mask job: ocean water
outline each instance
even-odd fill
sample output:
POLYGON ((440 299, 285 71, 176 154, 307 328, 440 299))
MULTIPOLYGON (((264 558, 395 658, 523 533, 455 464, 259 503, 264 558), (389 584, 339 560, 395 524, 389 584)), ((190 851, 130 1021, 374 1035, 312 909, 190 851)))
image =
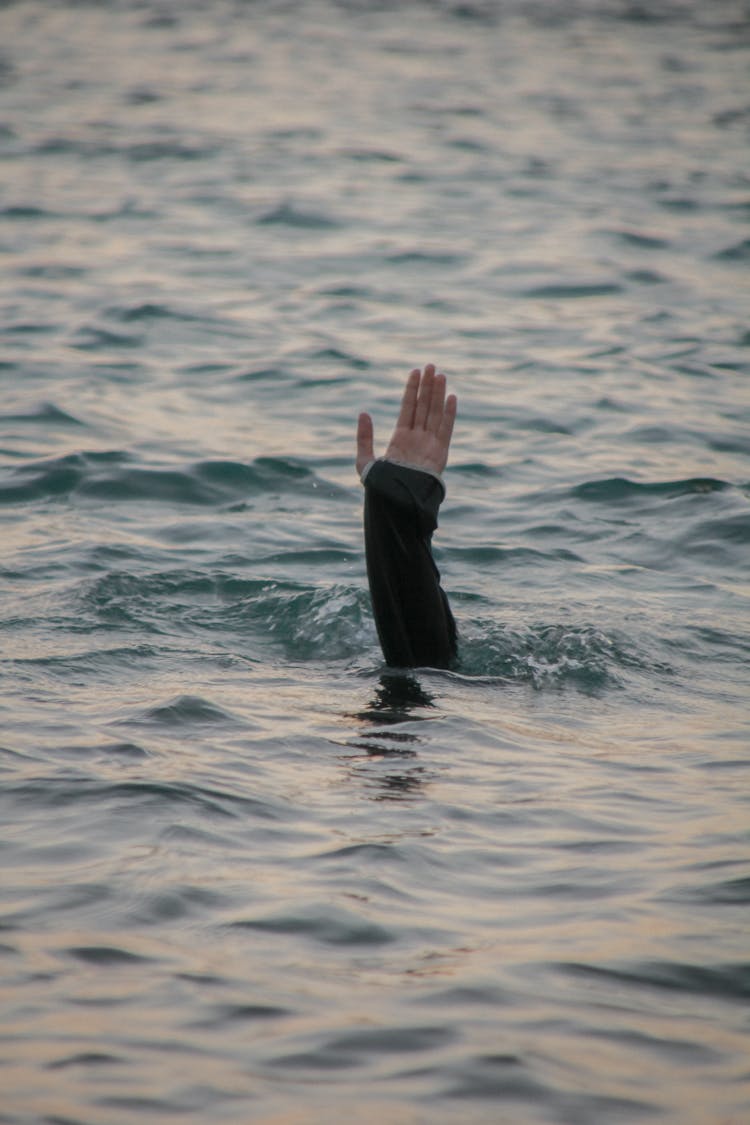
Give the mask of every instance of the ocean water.
POLYGON ((0 5, 0 1122, 93 1125, 186 1121, 269 1125, 481 1123, 740 1125, 749 1119, 750 683, 750 174, 750 8, 734 0, 516 0, 408 3, 156 0, 61 3, 26 0, 0 5), (460 626, 459 668, 401 674, 382 665, 366 589, 359 486, 352 467, 356 412, 371 409, 382 449, 408 369, 432 361, 447 373, 460 407, 435 553, 460 626))

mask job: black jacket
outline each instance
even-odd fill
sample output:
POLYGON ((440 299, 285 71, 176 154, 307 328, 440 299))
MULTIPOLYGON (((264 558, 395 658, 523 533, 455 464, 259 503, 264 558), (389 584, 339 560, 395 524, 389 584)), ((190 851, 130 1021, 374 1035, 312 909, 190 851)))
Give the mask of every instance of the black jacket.
POLYGON ((431 536, 437 525, 437 512, 445 494, 443 483, 431 473, 378 459, 363 474, 365 492, 364 525, 368 577, 374 616, 385 661, 392 666, 447 668, 455 662, 457 648, 455 622, 446 596, 440 585, 440 576, 431 553, 431 536))

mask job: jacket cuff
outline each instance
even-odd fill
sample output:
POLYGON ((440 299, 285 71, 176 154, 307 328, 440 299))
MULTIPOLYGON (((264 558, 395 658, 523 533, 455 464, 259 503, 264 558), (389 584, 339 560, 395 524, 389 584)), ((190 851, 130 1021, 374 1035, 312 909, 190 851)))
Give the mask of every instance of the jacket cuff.
POLYGON ((446 488, 442 475, 424 467, 413 463, 383 457, 368 462, 362 471, 360 478, 362 484, 364 485, 369 474, 375 464, 380 463, 390 464, 422 473, 431 477, 438 482, 442 490, 444 500, 446 493, 446 488))

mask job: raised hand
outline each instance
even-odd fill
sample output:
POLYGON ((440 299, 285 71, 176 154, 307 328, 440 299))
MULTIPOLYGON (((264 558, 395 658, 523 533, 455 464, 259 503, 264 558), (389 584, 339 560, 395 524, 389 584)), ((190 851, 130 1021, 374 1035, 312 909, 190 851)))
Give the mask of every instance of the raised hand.
MULTIPOLYGON (((434 365, 428 364, 423 371, 415 368, 409 375, 404 392, 398 420, 385 454, 385 458, 401 462, 439 474, 445 469, 456 414, 457 400, 454 394, 446 395, 446 376, 436 373, 434 365)), ((356 469, 360 475, 368 463, 374 459, 373 424, 369 414, 361 413, 358 420, 356 469)))

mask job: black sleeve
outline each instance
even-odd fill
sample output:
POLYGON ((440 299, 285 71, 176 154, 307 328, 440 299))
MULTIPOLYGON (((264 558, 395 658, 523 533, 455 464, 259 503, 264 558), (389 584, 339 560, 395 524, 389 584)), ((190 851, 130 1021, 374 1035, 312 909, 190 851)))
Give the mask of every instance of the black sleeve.
POLYGON ((386 663, 399 667, 449 667, 456 658, 456 627, 430 548, 432 534, 437 526, 437 512, 444 495, 442 483, 431 474, 382 460, 374 462, 365 477, 364 529, 368 577, 376 626, 386 663))

